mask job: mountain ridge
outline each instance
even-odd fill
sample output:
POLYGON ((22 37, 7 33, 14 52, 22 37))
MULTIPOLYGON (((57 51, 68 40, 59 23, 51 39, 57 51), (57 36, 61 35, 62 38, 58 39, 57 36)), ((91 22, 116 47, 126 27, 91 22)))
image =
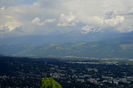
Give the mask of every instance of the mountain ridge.
POLYGON ((111 38, 103 40, 100 40, 88 42, 84 41, 68 43, 60 43, 56 42, 50 43, 45 43, 37 45, 35 44, 19 44, 5 45, 4 48, 1 44, 0 49, 1 47, 0 53, 3 54, 15 55, 22 56, 69 56, 86 57, 92 57, 101 58, 105 57, 114 58, 112 57, 119 58, 133 58, 132 51, 133 53, 133 32, 129 33, 125 33, 120 35, 115 38, 111 38))

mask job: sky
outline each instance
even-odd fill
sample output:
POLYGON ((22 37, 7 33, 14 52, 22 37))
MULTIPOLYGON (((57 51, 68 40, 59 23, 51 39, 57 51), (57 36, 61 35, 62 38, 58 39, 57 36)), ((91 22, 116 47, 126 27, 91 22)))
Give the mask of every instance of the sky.
POLYGON ((129 32, 133 31, 133 0, 0 0, 0 35, 6 35, 4 36, 11 34, 18 35, 41 34, 62 33, 79 32, 82 34, 87 34, 90 32, 118 32, 122 33, 129 32))

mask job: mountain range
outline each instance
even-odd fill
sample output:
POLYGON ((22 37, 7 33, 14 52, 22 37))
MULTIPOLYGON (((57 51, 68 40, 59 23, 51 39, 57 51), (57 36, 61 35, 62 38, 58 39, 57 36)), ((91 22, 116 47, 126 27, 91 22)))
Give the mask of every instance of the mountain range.
POLYGON ((131 33, 98 33, 80 34, 68 34, 50 35, 40 35, 22 36, 15 37, 1 38, 0 41, 0 54, 7 55, 27 56, 38 56, 36 57, 45 56, 68 56, 87 57, 106 58, 106 57, 113 58, 133 58, 133 32, 129 32, 131 33))

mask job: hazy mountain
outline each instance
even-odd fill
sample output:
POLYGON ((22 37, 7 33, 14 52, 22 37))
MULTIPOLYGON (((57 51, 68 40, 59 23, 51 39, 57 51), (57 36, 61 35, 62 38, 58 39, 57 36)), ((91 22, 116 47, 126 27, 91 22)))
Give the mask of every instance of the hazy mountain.
POLYGON ((46 43, 44 44, 55 43, 67 43, 82 42, 89 42, 103 40, 108 39, 115 38, 121 35, 120 33, 116 33, 114 32, 110 33, 102 32, 104 33, 100 32, 91 32, 87 34, 81 34, 80 32, 72 33, 74 32, 70 32, 68 33, 61 33, 57 34, 41 35, 34 35, 20 36, 8 37, 0 38, 1 45, 2 44, 32 44, 30 43, 37 45, 42 44, 46 43))
POLYGON ((3 43, 4 44, 0 44, 0 53, 3 54, 12 54, 24 56, 26 55, 27 56, 70 56, 89 57, 116 57, 129 58, 133 58, 133 53, 132 55, 133 49, 133 32, 129 33, 117 34, 108 34, 108 36, 103 33, 100 34, 98 33, 94 35, 93 33, 89 35, 80 36, 76 35, 66 36, 67 35, 49 36, 29 36, 14 38, 7 38, 11 41, 3 41, 3 43), (114 35, 113 37, 109 37, 110 35, 114 35), (4 42, 6 43, 5 45, 4 42), (7 43, 8 42, 10 43, 7 43))

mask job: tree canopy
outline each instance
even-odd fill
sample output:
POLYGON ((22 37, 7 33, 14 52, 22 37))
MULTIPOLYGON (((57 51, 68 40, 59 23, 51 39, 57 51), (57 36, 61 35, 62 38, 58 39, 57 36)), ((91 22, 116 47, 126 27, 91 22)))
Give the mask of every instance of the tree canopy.
POLYGON ((42 78, 42 83, 41 88, 62 88, 62 86, 51 77, 49 78, 42 78))

